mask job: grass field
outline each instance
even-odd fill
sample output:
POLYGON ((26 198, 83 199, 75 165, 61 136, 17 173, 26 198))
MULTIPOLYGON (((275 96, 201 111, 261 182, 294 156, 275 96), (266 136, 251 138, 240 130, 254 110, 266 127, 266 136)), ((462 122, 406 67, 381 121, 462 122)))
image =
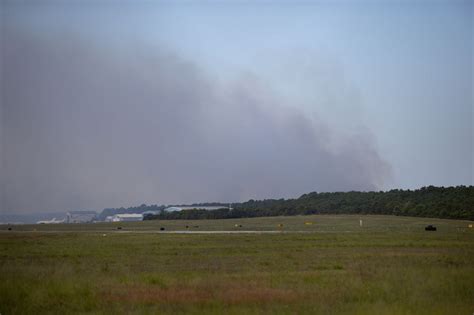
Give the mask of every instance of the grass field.
POLYGON ((165 314, 187 313, 198 314, 262 314, 474 314, 474 228, 469 229, 467 221, 381 216, 333 216, 325 215, 204 221, 166 221, 57 225, 26 225, 9 227, 0 225, 0 314, 132 313, 165 314), (279 231, 272 234, 174 234, 168 232, 181 230, 200 231, 279 231), (431 223, 438 227, 438 232, 425 232, 423 227, 431 223), (363 227, 358 226, 362 217, 363 227))

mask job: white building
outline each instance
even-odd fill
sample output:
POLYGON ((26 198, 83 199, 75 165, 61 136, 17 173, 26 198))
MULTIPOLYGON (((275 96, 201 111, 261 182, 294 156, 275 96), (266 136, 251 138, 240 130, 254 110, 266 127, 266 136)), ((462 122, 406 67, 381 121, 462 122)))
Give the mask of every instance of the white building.
MULTIPOLYGON (((187 210, 216 210, 226 208, 228 207, 222 206, 173 206, 165 209, 164 210, 164 211, 169 212, 187 210)), ((229 209, 231 209, 230 206, 229 204, 229 209)))
POLYGON ((169 207, 163 210, 166 212, 169 212, 180 211, 184 209, 181 207, 169 207))
POLYGON ((64 223, 65 221, 65 219, 61 220, 56 220, 58 219, 54 218, 51 220, 45 220, 37 221, 37 224, 55 224, 64 223))
POLYGON ((138 221, 142 221, 143 219, 143 214, 132 213, 130 214, 118 214, 111 216, 107 216, 105 220, 107 222, 119 222, 138 221))

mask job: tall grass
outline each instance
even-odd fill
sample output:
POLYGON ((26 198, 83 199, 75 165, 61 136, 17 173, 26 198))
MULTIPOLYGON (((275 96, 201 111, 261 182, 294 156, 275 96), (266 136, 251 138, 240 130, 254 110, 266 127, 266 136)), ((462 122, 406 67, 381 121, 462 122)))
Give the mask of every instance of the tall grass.
MULTIPOLYGON (((465 221, 437 220, 438 232, 424 232, 423 226, 426 222, 421 219, 376 216, 364 217, 364 229, 359 227, 358 217, 346 216, 313 216, 296 218, 262 218, 241 220, 239 224, 267 229, 276 228, 276 223, 283 222, 285 229, 305 229, 304 221, 313 220, 312 233, 257 235, 195 235, 130 233, 112 232, 114 226, 103 225, 99 230, 95 224, 70 233, 4 231, 0 233, 0 314, 126 313, 257 314, 266 313, 291 314, 472 314, 474 310, 474 231, 465 227, 465 221), (103 229, 110 229, 104 237, 103 229)), ((215 225, 232 229, 235 222, 215 221, 215 225)), ((129 230, 153 228, 134 223, 124 227, 129 230)), ((172 228, 174 222, 160 222, 172 228)))

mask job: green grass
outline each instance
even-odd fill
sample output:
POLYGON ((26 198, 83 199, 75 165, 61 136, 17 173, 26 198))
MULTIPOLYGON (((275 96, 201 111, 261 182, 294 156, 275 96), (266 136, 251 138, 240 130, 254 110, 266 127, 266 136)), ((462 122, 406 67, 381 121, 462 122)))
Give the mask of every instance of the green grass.
POLYGON ((0 314, 124 313, 169 314, 183 313, 248 314, 272 313, 281 314, 472 314, 474 310, 474 229, 469 229, 467 221, 381 216, 304 216, 205 221, 162 221, 75 225, 34 225, 14 226, 10 232, 6 226, 0 226, 0 314), (292 232, 273 234, 175 234, 153 233, 163 226, 167 231, 184 230, 187 224, 190 230, 279 230, 292 232), (438 232, 424 232, 425 224, 436 224, 438 232), (363 228, 359 227, 359 218, 363 218, 363 228), (309 220, 313 225, 304 225, 309 220))

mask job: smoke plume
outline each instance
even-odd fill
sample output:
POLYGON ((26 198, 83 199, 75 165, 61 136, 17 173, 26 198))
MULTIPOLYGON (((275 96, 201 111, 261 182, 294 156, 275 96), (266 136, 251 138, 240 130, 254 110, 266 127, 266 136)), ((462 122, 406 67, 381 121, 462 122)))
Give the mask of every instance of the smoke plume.
POLYGON ((2 104, 3 166, 1 180, 3 191, 2 210, 7 212, 82 209, 97 209, 146 203, 178 203, 208 201, 240 201, 250 199, 293 197, 311 191, 375 190, 381 187, 390 176, 390 167, 378 154, 370 133, 343 135, 320 119, 310 118, 297 108, 285 104, 288 100, 279 99, 257 75, 244 75, 234 80, 219 81, 197 64, 183 58, 169 49, 138 43, 119 49, 71 33, 43 35, 13 28, 5 30, 2 45, 2 104))

